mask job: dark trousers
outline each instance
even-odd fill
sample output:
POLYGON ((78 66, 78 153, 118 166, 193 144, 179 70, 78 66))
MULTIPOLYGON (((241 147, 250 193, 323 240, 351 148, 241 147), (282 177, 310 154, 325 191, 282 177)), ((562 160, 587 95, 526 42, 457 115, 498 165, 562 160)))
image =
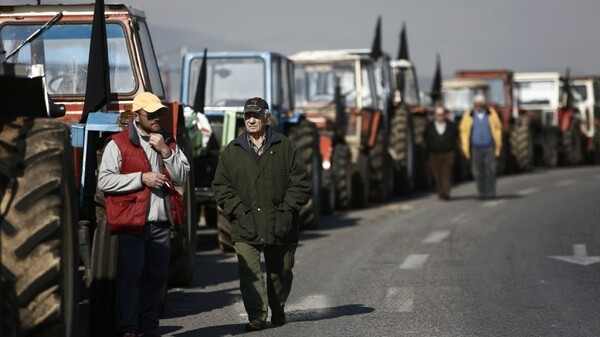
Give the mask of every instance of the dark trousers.
POLYGON ((258 319, 266 321, 269 306, 273 315, 284 315, 284 307, 291 290, 293 278, 292 269, 294 265, 294 258, 297 244, 281 246, 275 245, 253 245, 242 242, 235 242, 234 245, 239 263, 240 289, 245 309, 248 314, 249 320, 258 319), (261 251, 264 255, 267 276, 266 289, 260 262, 261 251))
POLYGON ((167 282, 170 257, 170 225, 166 222, 146 224, 143 235, 118 234, 119 256, 119 267, 117 278, 118 332, 134 332, 139 333, 158 328, 159 324, 159 303, 161 294, 167 282))
POLYGON ((446 199, 450 197, 450 193, 452 185, 452 179, 454 160, 455 155, 454 151, 446 151, 448 152, 429 153, 428 163, 434 177, 437 191, 438 197, 442 199, 446 199))
POLYGON ((472 147, 471 152, 471 163, 472 173, 476 182, 478 191, 479 197, 486 198, 495 197, 496 193, 496 162, 494 150, 494 146, 482 148, 472 147))

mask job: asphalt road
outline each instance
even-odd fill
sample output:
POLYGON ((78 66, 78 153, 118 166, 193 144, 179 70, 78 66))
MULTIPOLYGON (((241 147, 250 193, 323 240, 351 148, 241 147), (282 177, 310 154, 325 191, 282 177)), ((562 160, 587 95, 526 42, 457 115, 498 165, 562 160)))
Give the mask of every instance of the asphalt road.
MULTIPOLYGON (((451 201, 438 201, 434 194, 423 194, 365 210, 342 213, 322 219, 321 230, 303 232, 296 257, 295 282, 287 306, 288 324, 275 328, 269 324, 265 330, 248 334, 255 336, 600 336, 600 167, 583 167, 574 169, 538 170, 529 174, 501 177, 498 182, 498 199, 490 201, 477 201, 473 182, 465 183, 453 188, 451 201)), ((243 324, 247 321, 238 289, 236 257, 231 254, 222 254, 217 250, 210 230, 203 230, 200 239, 201 248, 197 254, 195 288, 170 290, 160 332, 167 336, 227 336, 243 334, 243 324)))

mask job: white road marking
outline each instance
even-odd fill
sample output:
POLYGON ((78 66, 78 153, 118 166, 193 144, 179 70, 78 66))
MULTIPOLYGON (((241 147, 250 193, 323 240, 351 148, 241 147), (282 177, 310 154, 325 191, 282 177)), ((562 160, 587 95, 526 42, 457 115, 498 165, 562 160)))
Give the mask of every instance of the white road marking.
POLYGON ((462 222, 464 219, 466 215, 466 213, 460 213, 459 215, 455 217, 450 220, 451 223, 455 223, 462 222))
POLYGON ((559 187, 563 187, 572 185, 576 183, 576 180, 572 179, 566 179, 568 180, 563 180, 556 183, 555 185, 559 187))
POLYGON ((536 187, 533 187, 529 188, 517 191, 516 194, 519 196, 524 196, 539 192, 540 190, 541 189, 536 187))
POLYGON ((383 306, 383 310, 389 312, 409 312, 413 311, 414 305, 414 289, 411 287, 392 287, 387 289, 387 293, 384 302, 383 306))
POLYGON ((239 316, 242 317, 248 317, 248 315, 244 308, 242 300, 241 299, 235 303, 234 304, 234 310, 239 313, 239 316))
POLYGON ((401 203, 392 203, 394 204, 389 204, 382 206, 383 209, 392 210, 399 210, 406 211, 414 209, 414 206, 412 205, 401 203))
MULTIPOLYGON (((331 308, 331 304, 329 298, 325 295, 310 295, 304 297, 298 301, 286 305, 286 311, 299 311, 312 310, 327 309, 331 308)), ((241 299, 238 303, 234 304, 236 312, 240 312, 239 317, 246 317, 248 316, 244 308, 241 299)))
POLYGON ((547 257, 567 262, 577 264, 585 266, 593 264, 600 262, 600 256, 588 256, 587 249, 585 244, 573 244, 573 256, 549 256, 547 257))
POLYGON ((495 207, 506 202, 506 200, 494 200, 490 201, 487 201, 482 204, 482 207, 487 207, 485 208, 491 207, 495 207))
POLYGON ((310 295, 301 299, 300 301, 286 305, 286 310, 292 311, 309 310, 321 309, 330 308, 331 304, 329 298, 325 295, 310 295))
POLYGON ((403 262, 400 267, 400 269, 417 269, 422 268, 428 259, 429 258, 429 254, 414 254, 407 256, 403 262))
POLYGON ((440 243, 450 235, 450 231, 446 230, 441 230, 439 231, 435 231, 429 234, 423 241, 423 243, 440 243))

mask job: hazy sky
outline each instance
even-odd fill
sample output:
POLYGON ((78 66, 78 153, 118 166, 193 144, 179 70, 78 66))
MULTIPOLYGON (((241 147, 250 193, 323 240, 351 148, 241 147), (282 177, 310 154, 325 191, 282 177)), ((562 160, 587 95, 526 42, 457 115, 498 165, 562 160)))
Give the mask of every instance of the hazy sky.
MULTIPOLYGON (((421 88, 428 91, 435 66, 435 53, 441 53, 444 78, 450 78, 456 69, 504 68, 519 71, 563 71, 570 66, 572 74, 600 74, 600 0, 422 0, 407 1, 395 0, 304 0, 300 1, 272 0, 132 0, 127 3, 145 11, 153 36, 155 48, 160 57, 173 63, 179 63, 182 47, 190 51, 201 51, 205 46, 211 51, 240 50, 270 50, 288 54, 304 50, 329 49, 370 48, 377 18, 382 15, 383 49, 395 57, 398 48, 399 34, 404 20, 407 26, 410 56, 417 68, 421 79, 421 88)), ((35 0, 0 0, 2 4, 35 3, 35 0)), ((42 0, 42 3, 76 3, 70 0, 49 1, 42 0)))

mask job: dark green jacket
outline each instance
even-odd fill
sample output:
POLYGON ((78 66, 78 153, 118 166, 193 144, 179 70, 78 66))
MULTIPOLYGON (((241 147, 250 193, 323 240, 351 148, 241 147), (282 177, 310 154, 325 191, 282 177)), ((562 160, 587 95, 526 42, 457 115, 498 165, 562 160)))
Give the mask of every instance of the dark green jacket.
POLYGON ((228 145, 220 156, 212 186, 216 201, 232 221, 232 242, 241 241, 253 244, 283 244, 297 242, 299 229, 298 216, 299 210, 308 200, 311 193, 311 182, 300 152, 288 138, 267 127, 267 136, 264 151, 258 166, 255 160, 253 151, 249 146, 246 131, 228 145))

